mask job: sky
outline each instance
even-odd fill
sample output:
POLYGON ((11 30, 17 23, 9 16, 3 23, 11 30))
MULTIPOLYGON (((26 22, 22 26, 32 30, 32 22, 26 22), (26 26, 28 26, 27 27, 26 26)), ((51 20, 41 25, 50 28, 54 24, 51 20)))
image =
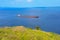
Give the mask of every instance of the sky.
POLYGON ((18 8, 23 7, 53 7, 60 6, 60 0, 0 0, 0 7, 20 7, 18 8))

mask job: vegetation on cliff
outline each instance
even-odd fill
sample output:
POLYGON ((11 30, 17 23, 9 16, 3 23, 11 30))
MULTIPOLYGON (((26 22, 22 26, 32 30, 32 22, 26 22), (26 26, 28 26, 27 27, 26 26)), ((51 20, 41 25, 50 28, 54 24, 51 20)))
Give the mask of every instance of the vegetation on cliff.
MULTIPOLYGON (((24 26, 18 26, 14 27, 8 27, 0 28, 0 40, 60 40, 60 35, 50 32, 47 32, 40 30, 33 29, 22 27, 24 26)), ((38 29, 38 27, 36 28, 38 29)))

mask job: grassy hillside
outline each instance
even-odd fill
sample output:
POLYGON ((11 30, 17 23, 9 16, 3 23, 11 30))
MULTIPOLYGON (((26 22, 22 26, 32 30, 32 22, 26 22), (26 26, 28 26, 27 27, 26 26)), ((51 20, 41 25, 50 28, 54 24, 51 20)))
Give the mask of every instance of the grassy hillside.
POLYGON ((23 27, 24 26, 19 26, 15 27, 8 27, 0 28, 0 40, 60 40, 60 35, 50 32, 46 32, 41 30, 32 29, 23 27))

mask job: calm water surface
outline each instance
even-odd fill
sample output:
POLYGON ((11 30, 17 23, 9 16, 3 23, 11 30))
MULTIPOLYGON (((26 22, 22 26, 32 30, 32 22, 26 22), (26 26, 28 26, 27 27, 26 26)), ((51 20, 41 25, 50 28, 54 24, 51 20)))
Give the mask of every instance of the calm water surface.
POLYGON ((0 25, 1 27, 6 26, 24 26, 28 27, 33 28, 36 26, 40 26, 41 29, 46 31, 57 32, 55 33, 60 33, 60 8, 58 7, 52 7, 46 8, 48 7, 44 7, 40 8, 0 8, 0 25), (39 16, 39 18, 25 18, 17 17, 18 14, 25 16, 39 16))

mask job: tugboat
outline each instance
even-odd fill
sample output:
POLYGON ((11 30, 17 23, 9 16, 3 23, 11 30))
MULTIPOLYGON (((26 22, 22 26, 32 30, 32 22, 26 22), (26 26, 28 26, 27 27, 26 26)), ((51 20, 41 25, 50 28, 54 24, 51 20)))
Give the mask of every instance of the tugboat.
POLYGON ((19 14, 16 16, 24 18, 39 18, 39 16, 23 16, 19 14))

